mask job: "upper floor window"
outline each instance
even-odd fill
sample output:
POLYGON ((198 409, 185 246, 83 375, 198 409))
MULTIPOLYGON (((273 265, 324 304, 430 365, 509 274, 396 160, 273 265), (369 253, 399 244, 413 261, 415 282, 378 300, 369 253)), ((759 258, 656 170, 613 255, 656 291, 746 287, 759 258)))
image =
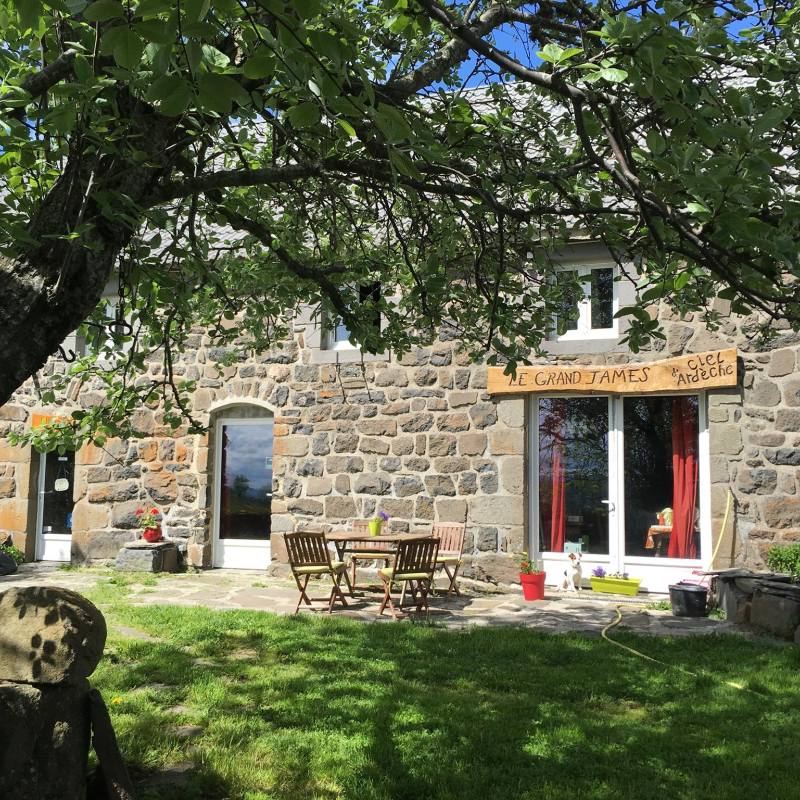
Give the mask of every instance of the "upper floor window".
MULTIPOLYGON (((350 332, 344 322, 337 318, 335 326, 326 332, 325 349, 332 350, 351 350, 358 349, 358 345, 350 340, 350 332)), ((358 291, 360 304, 371 301, 377 304, 381 298, 381 288, 379 282, 360 286, 358 291)), ((372 324, 380 331, 380 314, 376 311, 372 324)))
POLYGON ((557 279, 560 284, 567 285, 580 284, 581 292, 567 290, 567 296, 563 305, 563 310, 556 321, 565 324, 566 329, 559 325, 563 332, 554 331, 551 338, 556 341, 566 341, 578 339, 603 338, 617 337, 618 327, 615 315, 618 310, 618 302, 615 277, 615 267, 606 265, 582 265, 568 267, 559 271, 557 279))

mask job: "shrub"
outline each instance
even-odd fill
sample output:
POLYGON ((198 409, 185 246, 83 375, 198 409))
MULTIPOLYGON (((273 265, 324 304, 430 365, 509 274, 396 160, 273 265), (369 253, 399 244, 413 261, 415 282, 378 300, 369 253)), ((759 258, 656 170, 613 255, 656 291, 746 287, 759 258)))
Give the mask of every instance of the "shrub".
POLYGON ((769 548, 766 554, 766 563, 768 568, 776 572, 785 573, 789 573, 793 578, 797 579, 800 575, 800 544, 795 543, 787 546, 774 545, 769 548))
POLYGON ((17 564, 23 563, 24 559, 24 555, 21 550, 16 547, 12 545, 0 545, 0 552, 4 552, 10 555, 15 560, 17 564))

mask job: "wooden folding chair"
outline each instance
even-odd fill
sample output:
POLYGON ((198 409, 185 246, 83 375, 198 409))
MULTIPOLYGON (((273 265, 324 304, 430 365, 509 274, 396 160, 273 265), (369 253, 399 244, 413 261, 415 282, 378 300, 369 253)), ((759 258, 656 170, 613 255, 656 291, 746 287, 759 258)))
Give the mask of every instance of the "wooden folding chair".
POLYGON ((450 582, 445 599, 449 600, 453 592, 460 596, 456 581, 462 560, 463 549, 466 530, 466 523, 449 523, 437 523, 432 526, 432 536, 440 539, 440 547, 438 553, 436 565, 437 569, 444 569, 450 582))
MULTIPOLYGON (((358 561, 365 561, 374 560, 383 562, 383 566, 387 567, 394 557, 394 551, 387 549, 387 545, 376 538, 373 540, 353 543, 357 550, 348 554, 351 560, 352 570, 351 587, 358 589, 364 589, 373 588, 368 585, 356 585, 356 569, 358 561)), ((353 530, 360 533, 369 534, 369 520, 355 520, 353 524, 353 530)))
POLYGON ((427 597, 431 589, 439 545, 438 539, 427 538, 400 542, 394 556, 393 566, 378 570, 378 574, 384 585, 385 593, 378 614, 382 615, 388 603, 393 620, 397 620, 402 616, 409 616, 402 613, 406 585, 410 589, 415 605, 415 612, 429 611, 427 597), (402 584, 403 588, 399 604, 396 609, 390 594, 394 583, 402 584))
POLYGON ((327 608, 329 615, 337 598, 346 607, 347 603, 339 583, 343 576, 349 588, 349 582, 345 562, 331 559, 331 553, 328 548, 324 533, 316 532, 299 531, 285 534, 285 539, 291 570, 300 592, 300 596, 294 613, 297 614, 303 602, 309 608, 327 608), (329 600, 318 603, 312 602, 306 591, 310 578, 314 575, 329 574, 334 582, 329 600))

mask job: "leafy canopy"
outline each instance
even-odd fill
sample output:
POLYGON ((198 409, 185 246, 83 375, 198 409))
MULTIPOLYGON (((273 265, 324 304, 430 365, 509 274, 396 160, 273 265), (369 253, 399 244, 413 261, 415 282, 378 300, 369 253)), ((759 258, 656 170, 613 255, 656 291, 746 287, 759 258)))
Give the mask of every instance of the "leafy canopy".
POLYGON ((39 310, 46 323, 42 337, 27 337, 34 311, 10 320, 7 333, 27 345, 10 367, 0 357, 0 392, 5 400, 81 322, 96 347, 53 381, 44 401, 54 401, 71 379, 90 381, 109 394, 106 402, 30 439, 43 448, 130 433, 127 421, 138 403, 164 401, 167 422, 180 426, 194 381, 177 377, 173 366, 188 337, 207 329, 218 346, 259 351, 278 346, 299 303, 314 305, 324 326, 342 318, 365 351, 406 351, 446 325, 474 356, 517 362, 531 359, 551 331, 566 324, 565 301, 581 292, 581 284, 554 280, 553 254, 579 238, 603 242, 622 264, 638 263, 637 303, 619 313, 632 319, 629 343, 635 351, 660 331, 647 307, 666 297, 680 313, 699 312, 714 326, 710 298, 729 300, 734 312, 800 327, 797 285, 798 9, 744 2, 561 0, 493 2, 306 0, 0 0, 2 91, 0 105, 0 289, 14 279, 14 306, 39 310), (117 325, 99 299, 107 279, 120 275, 117 325), (359 287, 379 282, 386 288, 381 298, 358 303, 359 287), (372 324, 377 311, 385 321, 380 331, 372 324))

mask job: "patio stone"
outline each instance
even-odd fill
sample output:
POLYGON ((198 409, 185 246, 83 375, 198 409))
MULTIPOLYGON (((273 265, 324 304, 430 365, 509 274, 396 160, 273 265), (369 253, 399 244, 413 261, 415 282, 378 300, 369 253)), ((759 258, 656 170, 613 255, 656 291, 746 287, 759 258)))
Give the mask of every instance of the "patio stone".
MULTIPOLYGON (((577 632, 594 637, 617 616, 613 605, 621 599, 608 595, 598 597, 587 591, 569 595, 548 590, 543 601, 526 602, 518 588, 490 587, 465 579, 459 582, 463 596, 445 600, 442 592, 430 599, 432 621, 451 630, 467 629, 477 626, 520 625, 553 633, 577 632)), ((146 607, 157 605, 201 606, 213 609, 249 609, 284 615, 293 614, 298 592, 283 579, 271 578, 258 571, 216 570, 212 573, 172 575, 161 578, 155 592, 135 585, 124 602, 146 607), (265 586, 251 586, 255 580, 265 586)), ((625 608, 623 624, 638 633, 658 636, 702 635, 712 631, 735 632, 745 636, 752 635, 750 629, 730 621, 673 617, 665 612, 648 611, 647 616, 625 608)), ((105 575, 42 569, 35 565, 22 565, 20 575, 13 576, 16 585, 49 583, 71 588, 88 588, 105 579, 105 575)), ((382 594, 374 592, 356 592, 355 598, 348 598, 348 609, 336 609, 333 615, 367 623, 392 621, 388 614, 379 619, 377 613, 382 594)), ((153 683, 137 687, 134 692, 177 690, 175 685, 153 683)), ((313 596, 328 596, 330 583, 319 581, 311 590, 313 596)), ((120 633, 149 641, 121 626, 120 633)), ((359 572, 359 583, 369 580, 370 571, 359 572)), ((238 652, 247 653, 248 648, 240 648, 238 652)))
POLYGON ((183 739, 189 739, 198 737, 203 735, 204 730, 201 726, 195 725, 179 725, 181 726, 168 727, 168 732, 177 737, 183 739))
POLYGON ((157 642, 161 640, 146 633, 130 627, 122 626, 115 626, 114 630, 128 637, 140 639, 146 641, 152 641, 157 642))

